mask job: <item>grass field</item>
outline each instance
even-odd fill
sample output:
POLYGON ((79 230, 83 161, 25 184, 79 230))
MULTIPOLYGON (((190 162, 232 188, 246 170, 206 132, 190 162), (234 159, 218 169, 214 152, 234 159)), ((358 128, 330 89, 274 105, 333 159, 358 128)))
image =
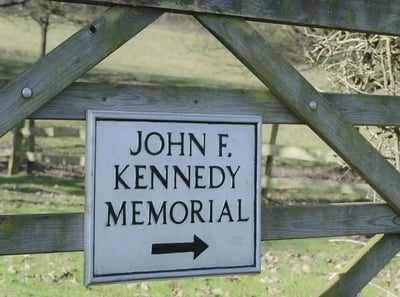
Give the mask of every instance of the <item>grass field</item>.
MULTIPOLYGON (((333 275, 338 272, 365 242, 365 238, 355 238, 297 240, 262 242, 262 273, 255 275, 229 276, 194 279, 84 287, 82 279, 83 271, 83 253, 75 253, 9 256, 0 257, 0 297, 35 296, 169 296, 177 297, 190 296, 219 296, 223 297, 244 296, 273 296, 304 297, 315 296, 333 275)), ((114 53, 86 76, 83 80, 106 82, 145 82, 187 85, 228 86, 252 88, 262 87, 259 82, 209 35, 192 23, 179 23, 169 26, 162 20, 147 29, 114 53)), ((41 167, 32 175, 20 174, 11 177, 0 175, 0 214, 19 213, 82 212, 84 203, 84 183, 81 172, 75 172, 68 168, 47 171, 41 167)), ((39 30, 35 24, 26 20, 1 18, 0 23, 0 78, 10 79, 36 60, 39 50, 39 30)), ((400 275, 397 268, 399 263, 398 257, 361 292, 361 297, 384 296, 397 296, 400 291, 400 275)), ((309 129, 298 126, 286 126, 280 128, 278 144, 306 146, 329 150, 309 129)), ((65 152, 73 150, 81 152, 85 149, 83 140, 74 143, 64 139, 39 142, 37 147, 65 152)), ((78 29, 71 25, 53 25, 49 33, 49 48, 54 47, 78 29)), ((39 121, 38 126, 54 125, 84 127, 84 122, 65 122, 39 121)), ((0 142, 0 147, 7 147, 12 139, 8 134, 0 142)), ((307 76, 313 81, 321 75, 305 71, 307 76)), ((325 81, 315 81, 320 88, 328 87, 325 81)), ((300 69, 307 69, 299 64, 300 69)), ((269 131, 266 127, 266 138, 269 131)))

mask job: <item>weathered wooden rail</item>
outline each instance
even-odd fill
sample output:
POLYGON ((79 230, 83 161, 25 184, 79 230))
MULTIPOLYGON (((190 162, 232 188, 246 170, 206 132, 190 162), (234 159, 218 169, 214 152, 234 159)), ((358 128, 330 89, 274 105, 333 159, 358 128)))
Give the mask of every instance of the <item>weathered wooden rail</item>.
MULTIPOLYGON (((303 205, 294 207, 288 206, 263 206, 262 211, 262 225, 261 236, 262 240, 275 240, 342 236, 357 235, 392 234, 397 235, 400 228, 400 218, 388 205, 381 203, 349 203, 347 204, 339 204, 303 205)), ((38 214, 16 215, 0 215, 0 250, 2 255, 10 255, 17 254, 83 251, 83 226, 84 222, 83 213, 65 213, 61 214, 38 214)))
MULTIPOLYGON (((128 111, 148 111, 150 105, 155 106, 159 112, 192 113, 199 113, 234 114, 245 115, 258 114, 262 116, 264 123, 297 124, 306 124, 306 122, 297 117, 269 90, 220 89, 150 85, 104 85, 84 83, 74 83, 58 94, 50 101, 33 112, 28 117, 34 119, 64 119, 85 120, 86 109, 118 111, 122 109, 128 111), (69 107, 65 109, 65 102, 69 103, 69 107)), ((330 105, 334 108, 348 121, 353 125, 400 125, 400 114, 399 105, 400 97, 379 95, 362 95, 331 93, 323 93, 330 105)))
MULTIPOLYGON (((320 93, 301 76, 295 69, 272 50, 267 42, 246 20, 260 21, 344 29, 395 35, 400 35, 400 3, 396 1, 313 1, 311 6, 309 1, 239 1, 235 0, 179 1, 160 0, 154 1, 128 0, 74 0, 82 3, 86 2, 116 6, 108 10, 99 18, 79 31, 16 78, 3 85, 0 90, 0 136, 4 134, 26 117, 39 118, 84 119, 86 109, 154 111, 156 106, 158 111, 239 114, 260 114, 265 123, 303 123, 309 126, 369 183, 387 203, 378 204, 324 205, 264 207, 262 219, 262 240, 274 239, 385 233, 375 237, 337 278, 333 280, 319 296, 355 296, 359 291, 400 249, 400 228, 399 224, 400 204, 400 174, 351 126, 355 124, 380 125, 399 125, 400 104, 396 97, 358 96, 320 93), (161 87, 74 85, 66 89, 72 83, 117 48, 142 30, 160 16, 165 11, 192 14, 272 92, 259 92, 236 90, 208 90, 184 88, 175 88, 173 93, 161 87), (27 88, 33 92, 30 96, 22 95, 21 91, 27 88), (70 108, 65 108, 67 101, 70 108)), ((82 214, 77 214, 0 216, 0 254, 8 254, 82 250, 82 214), (39 242, 40 234, 45 238, 39 242)))
MULTIPOLYGON (((67 155, 62 153, 54 154, 56 153, 39 152, 31 148, 27 145, 29 138, 33 136, 35 138, 39 137, 54 138, 60 137, 79 138, 83 140, 85 137, 85 133, 84 129, 81 129, 69 127, 62 127, 59 126, 55 127, 24 127, 18 130, 18 132, 14 131, 14 133, 19 133, 21 138, 18 145, 13 142, 11 149, 0 150, 0 156, 8 158, 9 163, 15 163, 17 159, 19 163, 25 160, 32 163, 47 163, 57 165, 77 165, 84 166, 85 162, 84 153, 80 154, 67 155)), ((9 166, 8 173, 9 175, 16 174, 18 171, 19 164, 14 164, 14 166, 9 166)))

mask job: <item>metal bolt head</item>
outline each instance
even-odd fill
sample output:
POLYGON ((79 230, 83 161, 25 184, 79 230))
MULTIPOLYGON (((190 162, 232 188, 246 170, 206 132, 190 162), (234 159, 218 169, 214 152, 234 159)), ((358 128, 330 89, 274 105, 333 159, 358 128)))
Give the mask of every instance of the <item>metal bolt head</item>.
POLYGON ((28 87, 24 87, 21 92, 21 93, 23 97, 23 98, 27 99, 31 98, 33 94, 32 89, 28 87))
POLYGON ((315 101, 310 101, 308 107, 309 105, 310 110, 315 111, 316 111, 318 107, 318 103, 315 101))

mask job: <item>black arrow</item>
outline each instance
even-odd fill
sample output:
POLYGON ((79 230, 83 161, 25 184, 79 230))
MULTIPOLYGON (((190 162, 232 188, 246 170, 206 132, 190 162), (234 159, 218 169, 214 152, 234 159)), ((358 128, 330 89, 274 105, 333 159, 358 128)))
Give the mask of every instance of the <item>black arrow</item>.
POLYGON ((194 254, 194 258, 192 259, 196 259, 202 252, 208 248, 208 245, 201 239, 198 236, 194 235, 193 242, 168 243, 156 243, 152 244, 152 254, 163 254, 178 253, 193 252, 194 254))

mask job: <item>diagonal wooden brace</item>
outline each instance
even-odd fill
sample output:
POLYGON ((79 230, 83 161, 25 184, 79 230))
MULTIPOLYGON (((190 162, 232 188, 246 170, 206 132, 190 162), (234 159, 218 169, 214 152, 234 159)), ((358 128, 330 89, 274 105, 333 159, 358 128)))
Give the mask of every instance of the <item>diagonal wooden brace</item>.
POLYGON ((206 15, 198 15, 197 19, 241 61, 257 77, 299 118, 311 128, 349 164, 360 173, 360 174, 400 215, 400 175, 390 163, 334 108, 330 104, 326 98, 321 94, 294 69, 291 65, 278 55, 274 53, 270 46, 265 40, 253 27, 243 20, 227 17, 217 17, 206 15))
MULTIPOLYGON (((291 65, 278 55, 274 53, 270 46, 256 30, 246 22, 238 19, 198 15, 197 19, 212 33, 284 103, 293 113, 307 124, 348 163, 359 172, 362 177, 387 201, 398 214, 400 213, 400 175, 388 161, 355 129, 341 115, 336 109, 331 106, 325 97, 321 94, 296 71, 291 65)), ((360 256, 356 256, 354 267, 348 270, 339 278, 334 281, 321 296, 355 296, 356 292, 350 284, 355 275, 352 271, 359 271, 363 269, 370 269, 369 273, 364 275, 358 282, 358 291, 399 251, 400 245, 394 243, 398 237, 386 235, 382 237, 377 237, 373 244, 370 252, 365 252, 360 256), (388 256, 380 261, 382 248, 375 247, 383 247, 388 256), (365 267, 373 262, 379 264, 372 267, 365 267)))
POLYGON ((151 9, 140 9, 124 7, 115 7, 108 10, 96 20, 76 33, 20 75, 0 88, 0 137, 24 119, 97 64, 119 47, 146 27, 161 15, 162 11, 151 9))
POLYGON ((377 235, 370 240, 367 245, 363 247, 343 269, 341 273, 337 274, 334 278, 330 280, 323 291, 319 295, 320 297, 357 296, 361 289, 368 284, 371 279, 400 251, 400 234, 386 234, 384 235, 377 235))

